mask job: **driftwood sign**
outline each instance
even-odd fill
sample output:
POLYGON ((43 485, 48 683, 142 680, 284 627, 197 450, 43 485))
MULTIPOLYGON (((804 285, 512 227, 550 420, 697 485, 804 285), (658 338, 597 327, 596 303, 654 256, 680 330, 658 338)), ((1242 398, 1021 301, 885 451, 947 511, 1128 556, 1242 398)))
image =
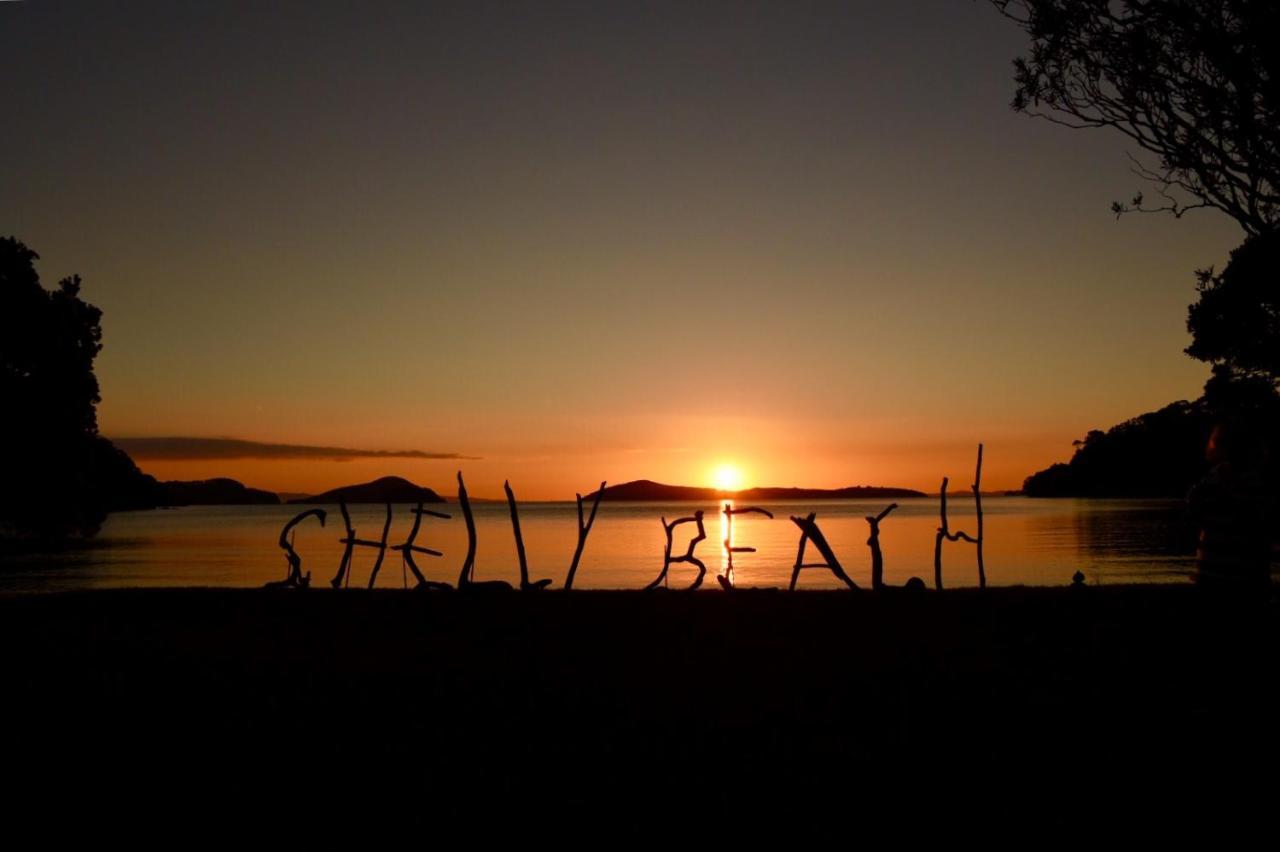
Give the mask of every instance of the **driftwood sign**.
MULTIPOLYGON (((387 546, 393 511, 390 503, 385 504, 385 518, 379 539, 359 538, 344 499, 338 502, 346 534, 338 540, 344 547, 337 573, 330 582, 334 588, 349 588, 355 547, 377 550, 367 587, 373 589, 388 550, 401 554, 403 586, 408 587, 408 572, 414 576, 414 589, 444 591, 454 589, 447 582, 428 580, 414 556, 444 557, 442 552, 416 543, 426 517, 450 520, 452 515, 425 508, 421 502, 412 510, 415 519, 404 543, 387 546)), ((685 590, 700 589, 708 567, 695 553, 697 546, 707 538, 702 509, 692 515, 671 520, 660 518, 665 540, 661 571, 644 589, 667 588, 671 566, 681 564, 696 566, 698 573, 685 590), (681 554, 675 550, 676 529, 693 524, 694 531, 681 554)), ((986 588, 984 553, 984 521, 980 491, 984 446, 979 443, 972 492, 975 500, 976 534, 950 529, 947 512, 948 478, 943 477, 939 498, 940 523, 935 537, 934 560, 935 587, 942 590, 942 543, 964 541, 975 545, 979 587, 986 588)), ((802 569, 826 568, 851 590, 859 588, 841 564, 818 522, 815 511, 803 517, 790 516, 801 534, 788 590, 795 590, 802 569), (806 550, 811 545, 823 561, 805 562, 806 550)), ((458 498, 469 541, 457 582, 457 590, 513 590, 512 584, 499 580, 477 581, 476 576, 477 529, 461 471, 457 472, 458 498)), ((771 511, 757 506, 737 507, 727 501, 722 505, 724 570, 716 579, 726 592, 735 589, 735 554, 755 553, 756 548, 736 543, 733 536, 734 517, 755 513, 773 520, 771 511)), ((327 512, 312 508, 293 517, 281 528, 278 543, 285 552, 287 571, 286 579, 265 584, 270 588, 304 589, 310 586, 310 572, 302 573, 302 559, 292 544, 294 528, 312 515, 324 526, 327 512)), ((589 514, 584 511, 584 497, 577 493, 577 540, 563 587, 571 591, 607 483, 602 481, 595 492, 589 514)), ((515 494, 509 482, 503 482, 519 564, 521 592, 541 591, 553 584, 550 578, 531 580, 515 494)), ((884 590, 884 556, 880 541, 880 525, 899 505, 894 502, 877 514, 864 517, 868 524, 872 590, 884 590)), ((924 587, 919 578, 910 578, 907 587, 924 587)))

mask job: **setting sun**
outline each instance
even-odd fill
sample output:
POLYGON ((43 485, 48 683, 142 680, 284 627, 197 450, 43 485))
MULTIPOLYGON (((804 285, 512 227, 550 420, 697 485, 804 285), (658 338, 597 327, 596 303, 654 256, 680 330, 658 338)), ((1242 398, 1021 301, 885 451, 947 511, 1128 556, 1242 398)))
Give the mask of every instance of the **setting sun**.
POLYGON ((740 469, 730 464, 721 464, 714 469, 712 476, 713 484, 717 489, 727 491, 735 491, 741 489, 743 485, 743 475, 740 469))

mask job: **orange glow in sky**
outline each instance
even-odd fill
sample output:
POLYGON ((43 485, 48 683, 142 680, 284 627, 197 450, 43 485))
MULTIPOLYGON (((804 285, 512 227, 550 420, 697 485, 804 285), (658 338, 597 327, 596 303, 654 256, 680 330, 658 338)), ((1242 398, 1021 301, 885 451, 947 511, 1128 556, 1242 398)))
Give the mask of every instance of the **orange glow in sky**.
POLYGON ((1017 489, 1028 474, 1071 456, 1073 440, 1177 400, 1198 398, 1209 370, 1183 354, 1197 269, 1222 264, 1243 235, 1225 216, 1113 217, 1109 203, 1139 190, 1119 134, 1070 133, 1011 112, 1012 58, 1025 48, 1023 34, 983 4, 936 2, 925 15, 913 4, 833 4, 822 15, 774 2, 727 14, 708 3, 654 10, 647 4, 581 4, 569 25, 539 4, 503 4, 501 14, 465 3, 445 15, 435 4, 339 4, 309 19, 248 4, 82 4, 1 4, 9 132, 0 141, 5 228, 39 254, 43 281, 81 274, 84 298, 103 310, 99 426, 106 437, 210 437, 367 450, 344 461, 274 457, 137 459, 158 479, 235 478, 252 487, 305 494, 394 474, 451 495, 459 468, 476 497, 500 497, 507 478, 523 500, 558 500, 632 478, 715 487, 888 485, 936 492, 942 477, 969 483, 977 444, 985 442, 984 488, 1017 489), (418 458, 378 456, 377 451, 419 450, 418 458), (89 143, 65 129, 92 127, 89 143))
POLYGON ((714 487, 724 491, 735 491, 743 488, 744 478, 743 474, 735 465, 728 463, 722 463, 713 470, 712 477, 714 487))

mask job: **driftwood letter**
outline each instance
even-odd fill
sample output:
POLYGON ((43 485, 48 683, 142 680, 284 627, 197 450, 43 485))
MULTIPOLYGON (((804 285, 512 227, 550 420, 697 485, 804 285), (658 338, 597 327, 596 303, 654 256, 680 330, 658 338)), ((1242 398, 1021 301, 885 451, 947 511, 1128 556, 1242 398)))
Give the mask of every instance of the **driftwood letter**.
POLYGON ((475 525, 467 493, 461 472, 457 473, 458 489, 458 497, 464 518, 468 535, 468 548, 459 577, 458 588, 461 591, 469 590, 510 591, 511 585, 501 580, 478 582, 474 580, 477 541, 475 525))
POLYGON ((349 514, 345 502, 340 499, 340 510, 343 518, 344 526, 347 532, 346 538, 342 540, 345 545, 339 568, 337 573, 331 582, 332 587, 336 589, 343 586, 353 553, 355 535, 355 531, 351 524, 349 514))
POLYGON ((462 589, 473 582, 474 567, 477 544, 475 524, 461 470, 457 473, 458 491, 458 498, 463 515, 468 536, 468 546, 458 581, 458 588, 462 589))
POLYGON ((858 589, 854 582, 844 571, 824 535, 815 521, 816 513, 811 512, 804 519, 791 515, 791 520, 801 529, 802 535, 799 544, 796 561, 791 578, 789 589, 794 592, 801 568, 827 568, 851 589, 858 589), (804 563, 805 547, 811 540, 825 561, 820 563, 804 563))
POLYGON ((717 576, 717 580, 725 590, 733 589, 734 576, 733 554, 755 552, 756 548, 743 546, 739 547, 733 546, 732 528, 734 515, 752 513, 758 513, 766 516, 771 519, 775 517, 769 511, 756 507, 732 508, 731 503, 725 502, 722 509, 726 520, 724 546, 727 556, 727 561, 725 573, 717 576))
POLYGON ((531 582, 529 578, 526 555, 519 519, 516 499, 508 481, 504 481, 504 488, 508 501, 519 562, 520 572, 520 587, 522 591, 539 591, 545 589, 552 581, 548 579, 543 579, 531 582))
POLYGON ((451 518, 448 514, 425 509, 420 501, 416 508, 411 510, 415 516, 414 522, 405 543, 390 548, 401 553, 403 561, 416 578, 416 589, 435 589, 446 590, 452 588, 446 583, 427 580, 418 567, 414 558, 414 552, 431 556, 442 557, 442 552, 414 544, 420 529, 424 515, 445 519, 451 518))
POLYGON ((568 572, 564 587, 565 591, 571 589, 585 544, 594 522, 602 494, 606 487, 607 483, 602 481, 595 495, 589 518, 584 523, 583 498, 581 494, 576 494, 577 510, 578 537, 577 544, 568 572))
POLYGON ((976 538, 960 531, 951 532, 948 525, 946 494, 949 479, 943 477, 940 494, 940 524, 935 539, 934 564, 935 570, 935 587, 940 590, 943 588, 942 575, 942 549, 944 539, 952 542, 963 540, 975 545, 980 588, 985 588, 986 583, 983 548, 983 518, 980 489, 983 454, 983 446, 980 442, 978 446, 976 468, 974 482, 971 488, 975 500, 976 522, 976 538))
POLYGON ((883 587, 883 557, 879 541, 879 523, 899 505, 893 502, 877 516, 865 516, 870 528, 870 535, 867 542, 871 550, 872 562, 872 588, 878 590, 883 587))
POLYGON ((699 572, 692 584, 688 587, 689 591, 696 589, 701 585, 707 569, 704 563, 693 554, 697 544, 706 539, 703 521, 703 511, 697 510, 693 516, 676 519, 669 523, 662 517, 661 522, 664 529, 666 540, 664 552, 664 563, 661 571, 657 578, 644 589, 651 590, 666 582, 669 568, 674 563, 690 563, 698 566, 699 572), (684 556, 672 557, 673 539, 673 531, 676 527, 686 523, 696 523, 697 533, 690 541, 684 556))
POLYGON ((294 527, 309 516, 316 516, 323 528, 325 524, 327 513, 322 509, 317 508, 304 511, 298 514, 284 525, 279 536, 279 546, 284 549, 288 566, 288 572, 285 580, 266 583, 267 588, 307 588, 310 583, 310 571, 304 576, 301 570, 302 561, 300 556, 293 547, 292 531, 294 527))
POLYGON ((378 554, 369 579, 369 588, 373 588, 387 549, 387 539, 391 523, 392 511, 390 502, 386 504, 386 516, 380 542, 356 538, 356 530, 352 527, 345 500, 340 499, 340 509, 346 530, 346 536, 338 541, 345 545, 344 551, 338 572, 330 584, 335 588, 349 586, 353 550, 354 546, 376 547, 378 554))

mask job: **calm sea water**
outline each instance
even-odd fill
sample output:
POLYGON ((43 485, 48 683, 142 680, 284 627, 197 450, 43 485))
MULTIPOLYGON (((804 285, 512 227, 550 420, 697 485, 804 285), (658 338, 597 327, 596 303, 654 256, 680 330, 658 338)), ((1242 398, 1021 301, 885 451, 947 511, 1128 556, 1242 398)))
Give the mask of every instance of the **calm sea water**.
MULTIPOLYGON (((287 564, 277 543, 280 527, 303 506, 199 507, 114 514, 91 546, 52 558, 23 557, 0 566, 0 590, 27 591, 140 586, 255 586, 285 577, 287 564)), ((1180 501, 1120 500, 1045 500, 1016 497, 984 498, 986 572, 989 585, 1062 585, 1081 569, 1091 583, 1178 582, 1190 577, 1194 536, 1180 501)), ((574 583, 577 588, 642 588, 659 573, 665 540, 660 518, 678 518, 705 509, 707 538, 695 552, 709 567, 704 586, 717 589, 713 574, 724 569, 723 522, 717 504, 602 503, 574 583)), ((877 514, 889 501, 766 502, 775 519, 750 514, 734 518, 733 544, 758 548, 735 556, 735 573, 739 586, 787 586, 800 533, 789 517, 814 511, 839 560, 858 585, 870 585, 867 514, 877 514)), ((937 498, 906 499, 880 524, 886 583, 899 584, 916 575, 932 586, 934 534, 939 520, 937 498)), ((561 587, 576 543, 576 506, 571 503, 529 503, 519 506, 531 577, 550 578, 561 587)), ((474 505, 478 534, 476 579, 519 580, 518 563, 508 508, 503 502, 474 505)), ((466 548, 466 531, 456 504, 432 507, 454 515, 450 520, 426 519, 416 543, 444 552, 444 557, 421 556, 418 561, 428 578, 455 583, 466 548)), ((324 528, 311 518, 297 528, 295 544, 314 585, 326 585, 340 562, 342 522, 334 506, 324 528)), ((977 585, 974 546, 944 544, 944 583, 950 587, 977 585)), ((384 506, 354 506, 351 518, 360 538, 379 538, 385 515, 384 506)), ((949 502, 951 529, 975 532, 972 500, 952 497, 949 502)), ((402 587, 404 578, 399 554, 388 552, 377 581, 378 587, 402 587)), ((373 550, 357 547, 351 586, 367 585, 375 557, 373 550)), ((395 506, 389 544, 403 542, 413 521, 408 506, 395 506)), ((840 585, 827 570, 805 569, 800 588, 832 588, 840 585)), ((695 577, 693 566, 673 565, 669 584, 683 587, 695 577)), ((677 527, 674 552, 682 553, 694 527, 677 527)), ((806 560, 818 558, 810 547, 806 560)))

